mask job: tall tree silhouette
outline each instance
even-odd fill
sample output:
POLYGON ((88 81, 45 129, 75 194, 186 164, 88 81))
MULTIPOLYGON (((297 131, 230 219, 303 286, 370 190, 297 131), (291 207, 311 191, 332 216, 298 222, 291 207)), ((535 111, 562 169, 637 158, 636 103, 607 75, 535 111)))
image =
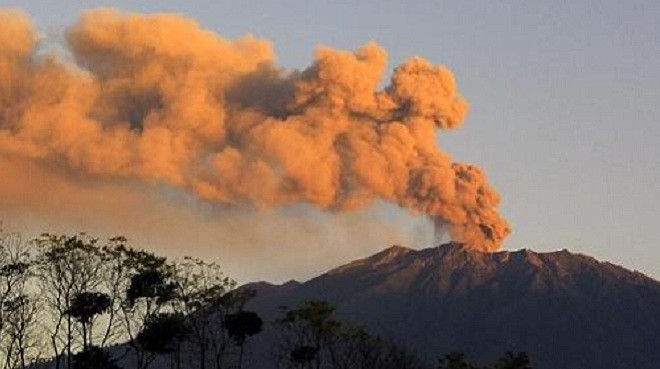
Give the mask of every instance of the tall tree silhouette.
POLYGON ((161 313, 150 317, 142 331, 137 335, 136 340, 142 348, 151 354, 150 360, 146 360, 148 364, 157 354, 169 354, 174 356, 177 369, 180 365, 179 350, 184 339, 189 330, 186 324, 185 317, 180 314, 174 313, 161 313))
POLYGON ((237 300, 227 295, 235 288, 236 283, 224 274, 219 264, 215 262, 208 262, 190 257, 186 257, 173 263, 173 284, 176 297, 175 310, 184 315, 190 332, 188 339, 190 343, 188 350, 190 354, 191 364, 201 369, 205 369, 212 356, 216 368, 220 368, 224 359, 228 340, 223 324, 226 314, 230 313, 237 300))
POLYGON ((172 279, 173 271, 171 265, 167 263, 167 259, 145 251, 131 250, 128 252, 131 271, 122 310, 126 332, 129 337, 129 344, 134 350, 137 369, 143 369, 149 366, 152 352, 146 349, 136 336, 146 329, 149 324, 153 324, 166 305, 172 303, 175 298, 175 289, 172 279))
POLYGON ((0 359, 0 363, 3 367, 24 368, 30 364, 30 358, 40 354, 40 347, 34 342, 38 339, 37 328, 40 309, 36 291, 29 286, 33 280, 35 268, 35 255, 32 247, 17 234, 4 232, 0 228, 0 359))
POLYGON ((97 290, 101 283, 104 265, 101 261, 101 251, 97 244, 98 240, 83 234, 71 236, 45 234, 35 241, 40 252, 38 274, 39 272, 40 289, 49 311, 52 315, 52 323, 47 326, 49 332, 52 351, 55 358, 56 369, 60 368, 62 357, 67 357, 66 366, 70 369, 72 364, 71 358, 76 349, 74 318, 68 313, 75 296, 83 292, 97 290))
POLYGON ((283 316, 275 322, 285 336, 280 342, 283 347, 283 359, 294 362, 302 367, 310 367, 321 368, 325 361, 331 360, 332 355, 326 355, 325 351, 330 350, 338 336, 341 328, 341 323, 335 319, 333 315, 335 310, 327 301, 309 300, 296 309, 285 309, 283 316))
POLYGON ((230 337, 239 347, 239 351, 238 368, 241 369, 243 362, 245 342, 248 338, 261 332, 263 324, 262 320, 257 313, 250 311, 242 311, 242 310, 235 313, 227 315, 225 319, 225 326, 230 337))
POLYGON ((86 350, 92 343, 93 339, 91 329, 94 322, 94 318, 101 314, 105 313, 109 310, 111 302, 110 297, 106 294, 98 292, 82 292, 75 295, 66 314, 71 316, 82 325, 83 350, 86 350))

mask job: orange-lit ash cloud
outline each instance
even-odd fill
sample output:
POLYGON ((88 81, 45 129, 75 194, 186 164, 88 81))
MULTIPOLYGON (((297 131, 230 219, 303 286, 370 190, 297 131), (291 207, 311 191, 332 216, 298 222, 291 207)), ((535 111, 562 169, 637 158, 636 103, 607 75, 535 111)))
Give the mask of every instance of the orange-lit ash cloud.
MULTIPOLYGON (((333 212, 361 209, 379 201, 391 202, 414 213, 427 215, 446 226, 453 238, 481 250, 497 250, 510 229, 497 210, 499 198, 477 166, 455 162, 437 146, 436 131, 460 127, 469 107, 458 91, 451 71, 415 56, 395 69, 386 89, 378 89, 386 68, 386 51, 372 42, 352 53, 320 47, 311 66, 299 72, 278 68, 270 42, 249 36, 229 41, 178 15, 125 14, 109 9, 88 11, 66 33, 67 47, 74 62, 38 51, 38 33, 24 14, 0 11, 0 159, 29 160, 97 181, 122 179, 178 187, 208 202, 265 209, 303 203, 333 212)), ((20 178, 20 166, 7 165, 3 176, 20 178)))

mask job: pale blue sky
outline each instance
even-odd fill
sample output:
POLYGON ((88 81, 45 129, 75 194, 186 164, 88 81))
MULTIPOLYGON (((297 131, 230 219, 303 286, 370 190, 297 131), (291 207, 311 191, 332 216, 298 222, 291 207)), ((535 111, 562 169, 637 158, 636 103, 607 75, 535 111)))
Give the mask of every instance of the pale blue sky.
POLYGON ((309 64, 313 48, 319 44, 351 49, 373 39, 389 50, 391 68, 413 54, 450 66, 457 76, 459 87, 471 104, 471 112, 463 129, 440 136, 441 145, 458 160, 474 162, 484 167, 503 197, 502 212, 510 220, 514 231, 505 244, 505 249, 532 248, 541 251, 564 248, 590 254, 660 278, 660 77, 660 2, 654 1, 324 1, 77 1, 0 1, 0 5, 24 8, 46 32, 57 32, 74 20, 80 10, 105 4, 126 10, 179 12, 195 18, 206 27, 228 37, 250 33, 273 40, 281 65, 295 69, 309 64))

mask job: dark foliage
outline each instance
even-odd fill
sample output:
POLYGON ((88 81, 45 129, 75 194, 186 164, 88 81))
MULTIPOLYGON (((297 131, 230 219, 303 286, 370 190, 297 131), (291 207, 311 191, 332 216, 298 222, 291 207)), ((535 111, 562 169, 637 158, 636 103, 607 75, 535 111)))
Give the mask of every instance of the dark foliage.
POLYGON ((440 364, 437 369, 478 369, 478 367, 474 365, 467 362, 466 359, 465 354, 458 352, 452 352, 444 356, 444 358, 440 360, 440 364))
POLYGON ((502 357, 497 360, 495 364, 483 367, 478 365, 467 362, 467 360, 464 354, 459 352, 453 352, 444 356, 444 357, 440 362, 438 369, 532 369, 530 360, 527 354, 523 352, 516 353, 508 352, 502 357))
POLYGON ((277 320, 275 324, 281 336, 275 354, 277 365, 282 368, 311 368, 338 369, 349 368, 372 369, 422 369, 426 368, 416 357, 393 343, 370 334, 359 327, 343 324, 334 317, 335 308, 326 301, 320 300, 312 300, 304 303, 295 309, 285 309, 281 318, 277 320))
POLYGON ((226 315, 224 323, 229 336, 240 349, 237 368, 242 368, 244 355, 244 347, 246 339, 261 332, 263 324, 262 320, 255 312, 239 310, 238 312, 226 315))
POLYGON ((169 301, 175 297, 175 287, 172 283, 168 281, 166 273, 161 269, 146 269, 131 277, 130 281, 130 285, 127 292, 127 301, 131 306, 135 304, 136 300, 142 298, 151 299, 155 299, 161 302, 169 301))
POLYGON ((72 369, 121 369, 114 362, 106 351, 96 346, 92 346, 74 355, 72 369))
POLYGON ((185 317, 180 314, 158 314, 148 321, 145 327, 138 335, 136 339, 139 344, 146 350, 153 353, 161 354, 170 353, 174 351, 179 343, 183 340, 188 332, 188 328, 186 325, 185 317))
POLYGON ((13 275, 19 275, 24 273, 29 269, 29 264, 22 262, 14 262, 16 263, 11 263, 0 266, 0 277, 7 277, 13 275))
POLYGON ((255 312, 249 311, 240 311, 232 314, 228 314, 225 318, 225 326, 230 337, 239 345, 245 342, 248 337, 255 335, 261 332, 263 323, 262 319, 255 312))
POLYGON ((290 359, 292 363, 299 364, 304 364, 310 362, 315 358, 318 353, 318 349, 314 347, 306 345, 296 347, 291 351, 290 355, 290 359))
POLYGON ((97 315, 107 312, 111 303, 110 298, 107 294, 96 292, 83 292, 75 295, 70 304, 70 307, 67 313, 83 324, 88 324, 97 315))
POLYGON ((504 357, 499 359, 494 366, 494 369, 532 369, 530 365, 530 359, 526 353, 522 352, 515 354, 511 352, 507 352, 504 357))

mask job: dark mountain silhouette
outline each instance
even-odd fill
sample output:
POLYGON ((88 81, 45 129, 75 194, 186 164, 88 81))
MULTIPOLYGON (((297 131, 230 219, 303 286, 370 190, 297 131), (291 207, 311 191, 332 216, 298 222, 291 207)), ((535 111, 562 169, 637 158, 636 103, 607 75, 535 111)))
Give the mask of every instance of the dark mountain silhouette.
MULTIPOLYGON (((431 362, 449 351, 461 351, 477 361, 490 362, 507 350, 528 352, 536 369, 646 369, 660 369, 660 283, 639 273, 583 255, 562 251, 546 253, 537 253, 527 250, 491 253, 473 251, 454 242, 434 248, 416 250, 394 246, 367 258, 350 263, 303 283, 292 281, 279 286, 261 282, 245 286, 257 290, 257 297, 248 307, 257 311, 268 321, 276 317, 280 306, 293 306, 308 299, 324 299, 336 306, 338 315, 345 320, 359 322, 370 331, 392 339, 431 362)), ((266 348, 273 334, 266 331, 254 344, 266 348)), ((267 362, 257 359, 261 368, 267 362)))

